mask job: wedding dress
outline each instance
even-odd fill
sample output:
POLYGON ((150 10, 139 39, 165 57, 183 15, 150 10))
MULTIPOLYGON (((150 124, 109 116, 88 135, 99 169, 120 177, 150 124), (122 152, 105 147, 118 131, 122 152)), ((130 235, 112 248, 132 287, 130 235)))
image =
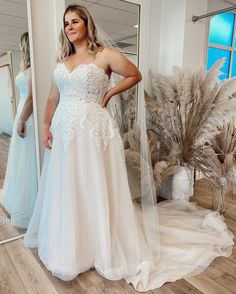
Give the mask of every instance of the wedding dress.
POLYGON ((216 256, 230 256, 233 243, 233 237, 218 213, 209 211, 190 203, 180 203, 173 201, 164 202, 158 206, 160 233, 160 256, 158 261, 154 261, 152 252, 147 244, 143 231, 142 219, 138 206, 133 204, 128 183, 123 144, 119 131, 113 119, 106 108, 101 108, 101 102, 107 90, 109 79, 104 70, 94 63, 80 65, 70 72, 63 63, 59 63, 54 72, 54 78, 60 93, 60 100, 52 120, 51 127, 53 142, 51 150, 46 150, 35 208, 24 239, 25 245, 29 247, 38 247, 38 255, 47 268, 51 271, 53 275, 63 280, 72 280, 80 273, 94 267, 100 275, 111 280, 118 280, 123 278, 138 291, 146 291, 157 288, 169 281, 174 281, 185 276, 203 271, 216 256))
POLYGON ((7 168, 3 188, 0 192, 0 202, 10 215, 12 224, 20 228, 27 228, 29 222, 33 212, 37 190, 37 175, 36 160, 35 137, 33 115, 30 116, 25 124, 26 130, 26 137, 24 138, 19 137, 17 130, 18 122, 24 106, 24 104, 28 95, 28 82, 30 74, 30 69, 19 73, 16 77, 15 82, 20 94, 19 102, 13 128, 11 140, 8 157, 7 168))

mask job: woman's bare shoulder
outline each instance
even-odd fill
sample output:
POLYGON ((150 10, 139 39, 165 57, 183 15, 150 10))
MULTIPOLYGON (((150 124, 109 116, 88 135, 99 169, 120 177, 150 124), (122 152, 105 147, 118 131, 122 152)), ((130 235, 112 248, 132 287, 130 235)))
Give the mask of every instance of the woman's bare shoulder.
POLYGON ((105 46, 104 47, 104 48, 101 53, 101 56, 106 59, 109 60, 113 59, 111 58, 115 58, 119 55, 121 55, 121 52, 116 48, 105 46))

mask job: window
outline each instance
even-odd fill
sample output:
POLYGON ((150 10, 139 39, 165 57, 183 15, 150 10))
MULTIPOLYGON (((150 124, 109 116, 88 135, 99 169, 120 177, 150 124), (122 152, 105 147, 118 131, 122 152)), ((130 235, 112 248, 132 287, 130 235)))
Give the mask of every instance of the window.
POLYGON ((209 70, 214 63, 220 58, 225 57, 225 63, 221 70, 223 73, 220 77, 220 79, 227 79, 230 77, 236 76, 236 39, 235 35, 236 31, 236 21, 234 13, 221 13, 211 18, 210 23, 208 43, 207 62, 207 70, 209 70))

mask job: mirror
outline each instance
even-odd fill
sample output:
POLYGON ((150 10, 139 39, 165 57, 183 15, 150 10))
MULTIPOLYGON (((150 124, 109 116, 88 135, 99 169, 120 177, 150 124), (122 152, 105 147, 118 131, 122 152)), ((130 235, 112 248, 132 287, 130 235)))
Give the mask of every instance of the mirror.
MULTIPOLYGON (((139 63, 139 43, 140 6, 129 1, 117 0, 109 0, 91 1, 79 0, 77 3, 86 7, 89 11, 98 26, 100 26, 103 30, 111 39, 114 44, 114 48, 118 46, 120 51, 132 62, 138 67, 139 63)), ((107 106, 107 108, 117 123, 124 144, 127 170, 128 173, 129 185, 133 199, 139 198, 141 193, 140 184, 140 145, 139 130, 135 123, 136 123, 138 115, 138 87, 136 86, 118 95, 112 97, 107 106)), ((117 83, 117 79, 110 77, 109 89, 117 83)), ((75 4, 74 1, 67 0, 65 3, 65 7, 71 4, 75 4)))
POLYGON ((34 204, 37 193, 37 166, 35 140, 35 126, 33 112, 33 106, 31 70, 29 38, 27 20, 27 7, 26 0, 22 0, 12 1, 10 0, 1 4, 0 15, 0 82, 1 86, 0 91, 0 243, 4 240, 13 238, 25 232, 33 211, 34 204))

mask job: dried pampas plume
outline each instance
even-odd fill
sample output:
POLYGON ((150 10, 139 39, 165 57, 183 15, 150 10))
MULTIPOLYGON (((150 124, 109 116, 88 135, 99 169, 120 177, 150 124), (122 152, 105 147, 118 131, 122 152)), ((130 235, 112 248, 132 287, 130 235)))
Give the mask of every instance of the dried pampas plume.
POLYGON ((131 167, 136 173, 137 171, 137 173, 140 179, 141 174, 140 171, 140 153, 139 153, 135 151, 130 150, 132 149, 128 149, 126 150, 125 151, 125 155, 126 161, 130 168, 131 167))
POLYGON ((133 87, 117 95, 116 104, 114 105, 113 106, 111 111, 113 116, 119 127, 120 135, 121 133, 122 138, 124 138, 125 134, 131 129, 132 129, 133 125, 135 122, 136 112, 137 98, 137 94, 136 87, 133 87))
POLYGON ((228 192, 236 193, 236 133, 235 122, 232 120, 222 128, 220 133, 216 136, 211 145, 207 147, 208 151, 207 154, 201 164, 204 168, 204 172, 207 177, 212 181, 215 186, 219 186, 223 184, 227 184, 228 186, 228 192), (224 178, 224 183, 222 181, 224 178))
MULTIPOLYGON (((228 124, 233 113, 236 112, 236 78, 221 83, 218 78, 224 60, 218 60, 211 69, 207 72, 201 67, 197 71, 192 72, 175 67, 173 76, 169 77, 159 74, 150 74, 152 88, 151 95, 145 94, 147 108, 149 117, 148 124, 151 157, 153 161, 152 164, 156 172, 156 179, 164 179, 169 173, 171 167, 188 165, 187 166, 200 169, 205 169, 202 165, 202 159, 206 157, 206 153, 213 156, 204 146, 209 145, 221 131, 224 125, 228 124), (166 162, 167 166, 160 166, 156 161, 166 162), (158 153, 158 157, 155 148, 159 140, 158 153), (159 166, 162 171, 157 172, 159 166), (153 136, 157 138, 155 141, 153 136)), ((219 163, 215 162, 216 166, 219 163)))

